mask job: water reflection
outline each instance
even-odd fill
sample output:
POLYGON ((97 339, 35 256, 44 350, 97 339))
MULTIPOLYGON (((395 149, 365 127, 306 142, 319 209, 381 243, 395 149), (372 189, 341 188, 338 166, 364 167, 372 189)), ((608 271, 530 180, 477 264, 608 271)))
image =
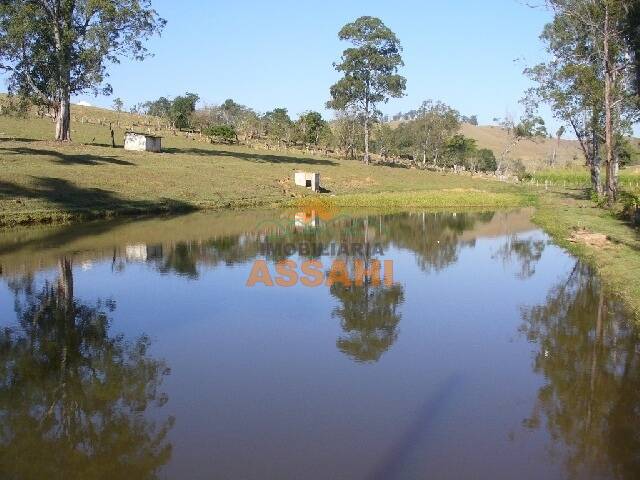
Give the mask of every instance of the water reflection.
POLYGON ((517 273, 517 277, 523 280, 532 277, 535 273, 535 267, 542 257, 546 244, 545 240, 534 238, 522 238, 516 235, 511 235, 507 237, 503 246, 499 248, 495 255, 496 258, 500 258, 505 265, 517 263, 521 270, 517 273))
POLYGON ((399 306, 404 300, 404 294, 402 286, 398 284, 387 286, 383 284, 373 285, 368 278, 361 287, 354 283, 347 287, 338 282, 330 287, 330 292, 341 304, 332 311, 332 316, 340 319, 340 324, 345 334, 337 339, 336 344, 339 350, 356 361, 367 362, 379 360, 382 354, 389 349, 397 337, 397 327, 401 319, 399 306))
POLYGON ((629 479, 637 478, 640 471, 640 343, 637 329, 627 322, 619 306, 607 299, 598 279, 589 267, 578 263, 569 278, 551 290, 545 304, 523 310, 523 324, 521 329, 529 341, 537 345, 533 366, 535 372, 544 376, 546 384, 539 390, 535 407, 530 417, 524 420, 524 426, 529 429, 547 429, 553 441, 551 448, 555 457, 562 459, 571 478, 581 478, 586 476, 629 479))
POLYGON ((171 446, 165 438, 174 421, 171 417, 157 423, 145 418, 145 412, 153 407, 162 407, 168 399, 159 390, 163 378, 169 371, 165 363, 148 356, 149 338, 144 336, 130 342, 121 335, 111 335, 109 315, 116 307, 114 300, 98 301, 91 305, 75 298, 72 262, 68 257, 59 258, 57 279, 38 287, 30 274, 8 282, 15 299, 16 324, 3 330, 0 335, 0 477, 5 478, 151 478, 171 457, 171 446))
MULTIPOLYGON (((233 233, 200 234, 197 238, 129 243, 115 248, 110 252, 112 272, 123 273, 129 264, 139 263, 148 265, 163 275, 175 275, 194 280, 200 279, 204 269, 221 266, 244 265, 261 257, 273 263, 296 257, 303 259, 321 259, 324 267, 327 271, 333 259, 339 257, 352 264, 355 259, 363 259, 368 266, 372 260, 381 259, 379 254, 392 249, 410 251, 423 272, 442 271, 457 261, 460 250, 475 245, 475 236, 469 233, 479 226, 488 226, 488 234, 501 234, 505 222, 496 221, 492 212, 439 213, 413 212, 323 216, 314 211, 286 213, 282 219, 264 219, 248 227, 240 227, 233 233), (347 255, 325 248, 330 245, 347 245, 347 255), (370 246, 359 253, 350 250, 351 245, 370 246)), ((339 302, 339 306, 328 311, 327 315, 339 320, 343 333, 336 341, 337 348, 355 361, 378 361, 396 340, 401 319, 401 308, 405 298, 404 287, 399 283, 392 285, 374 285, 369 277, 363 284, 346 286, 339 283, 329 286, 329 293, 339 302)), ((508 252, 512 252, 518 243, 517 239, 510 243, 508 252)), ((528 256, 541 256, 541 249, 528 256)), ((519 256, 524 255, 521 248, 515 250, 519 256)))
POLYGON ((605 296, 593 272, 573 260, 530 226, 527 215, 501 213, 359 213, 349 216, 298 216, 289 210, 277 218, 223 214, 117 225, 112 232, 102 225, 94 236, 88 230, 45 240, 0 232, 0 315, 7 326, 0 334, 0 478, 258 478, 266 471, 279 478, 370 478, 420 478, 426 471, 435 478, 512 478, 524 471, 533 478, 637 478, 640 467, 640 341, 618 307, 605 296), (254 260, 265 260, 273 274, 275 262, 287 259, 300 266, 306 259, 319 261, 325 274, 334 260, 343 260, 349 272, 393 259, 394 282, 376 282, 370 272, 360 283, 258 288, 250 292, 244 287, 254 260), (171 394, 170 406, 160 389, 168 366, 149 353, 150 339, 130 332, 152 332, 155 349, 178 371, 161 387, 171 394), (302 245, 379 245, 332 254, 302 245), (175 429, 166 414, 170 407, 181 421, 175 429), (515 424, 520 441, 505 441, 515 424))

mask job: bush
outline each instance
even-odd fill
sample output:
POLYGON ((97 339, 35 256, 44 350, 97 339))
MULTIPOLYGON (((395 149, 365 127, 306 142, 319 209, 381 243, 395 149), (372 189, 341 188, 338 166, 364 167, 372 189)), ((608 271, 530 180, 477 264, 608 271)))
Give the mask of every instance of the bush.
POLYGON ((203 130, 204 134, 210 137, 211 140, 226 143, 233 143, 237 140, 236 129, 231 125, 214 125, 216 126, 211 126, 203 130))
POLYGON ((526 168, 524 164, 521 159, 517 159, 513 161, 512 167, 514 175, 521 181, 527 180, 532 178, 531 174, 526 172, 526 168))
POLYGON ((620 200, 622 204, 623 208, 622 213, 625 219, 629 220, 634 226, 640 225, 640 197, 636 194, 629 192, 624 191, 620 193, 620 200))
POLYGON ((495 157, 494 152, 489 149, 483 148, 479 149, 477 153, 478 163, 477 167, 478 171, 489 172, 495 172, 497 168, 497 161, 495 157))
POLYGON ((18 95, 8 95, 4 97, 0 97, 0 115, 11 116, 21 118, 27 118, 31 105, 30 100, 26 97, 18 95))

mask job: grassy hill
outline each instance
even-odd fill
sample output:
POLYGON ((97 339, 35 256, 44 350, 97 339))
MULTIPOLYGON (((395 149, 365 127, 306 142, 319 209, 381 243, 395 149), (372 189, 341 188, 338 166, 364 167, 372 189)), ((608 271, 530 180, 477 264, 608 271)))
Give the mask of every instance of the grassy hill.
POLYGON ((365 166, 361 162, 308 155, 296 150, 274 152, 245 146, 214 145, 198 135, 163 133, 163 153, 129 152, 121 147, 125 129, 155 130, 157 119, 89 107, 74 106, 72 110, 72 144, 61 144, 51 141, 54 127, 51 118, 28 118, 0 117, 0 224, 27 223, 124 214, 199 209, 283 205, 308 195, 308 191, 295 186, 292 181, 295 170, 318 171, 328 199, 335 194, 338 204, 364 206, 372 200, 363 193, 394 192, 376 198, 377 203, 389 206, 500 206, 521 204, 522 196, 515 187, 495 181, 398 167, 365 166), (109 122, 113 124, 119 148, 110 148, 109 122), (401 195, 396 192, 422 192, 401 195))
MULTIPOLYGON (((516 147, 510 152, 510 158, 522 160, 528 170, 535 171, 548 167, 548 162, 558 142, 554 139, 544 138, 546 139, 528 140, 520 141, 516 147)), ((463 123, 461 133, 466 136, 475 139, 479 148, 487 148, 492 150, 497 158, 501 155, 510 138, 506 130, 497 126, 475 126, 463 123)), ((582 165, 584 161, 578 142, 574 140, 562 139, 557 150, 556 163, 557 167, 575 166, 582 165)))

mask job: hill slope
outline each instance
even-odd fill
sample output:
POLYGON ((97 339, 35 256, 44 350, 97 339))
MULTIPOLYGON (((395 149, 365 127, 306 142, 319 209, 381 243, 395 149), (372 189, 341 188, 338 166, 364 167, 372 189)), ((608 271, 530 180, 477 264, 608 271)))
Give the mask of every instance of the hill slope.
MULTIPOLYGON (((523 140, 512 150, 509 156, 514 159, 520 158, 529 170, 537 170, 548 166, 548 162, 557 144, 555 139, 546 138, 537 140, 523 140)), ((479 148, 487 148, 492 150, 497 158, 501 155, 510 138, 506 130, 497 126, 475 126, 463 123, 461 131, 463 135, 475 139, 479 148)), ((561 140, 557 150, 556 165, 562 167, 568 165, 581 165, 583 161, 582 154, 578 142, 574 140, 561 140)))

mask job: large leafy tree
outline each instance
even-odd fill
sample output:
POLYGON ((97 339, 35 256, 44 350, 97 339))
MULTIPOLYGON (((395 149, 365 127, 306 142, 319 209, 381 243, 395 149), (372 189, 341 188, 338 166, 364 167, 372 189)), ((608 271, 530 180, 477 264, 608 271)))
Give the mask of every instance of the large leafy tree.
POLYGON ((364 129, 364 162, 369 163, 369 138, 371 122, 381 115, 375 105, 387 101, 391 97, 402 97, 406 87, 406 79, 397 73, 399 68, 404 65, 401 55, 402 47, 396 35, 377 17, 363 16, 343 27, 339 33, 339 39, 352 42, 353 46, 344 50, 340 63, 334 65, 337 71, 342 73, 343 77, 330 88, 331 99, 327 104, 328 108, 343 110, 350 108, 355 109, 361 116, 364 129))
POLYGON ((415 131, 416 141, 421 151, 424 164, 429 156, 435 166, 439 158, 443 153, 449 140, 460 128, 460 115, 456 110, 439 101, 435 102, 429 100, 423 102, 418 111, 417 117, 415 121, 415 131))
POLYGON ((105 83, 108 63, 117 63, 122 56, 142 60, 149 54, 142 41, 163 29, 165 22, 151 6, 151 0, 0 0, 0 69, 10 72, 9 89, 30 96, 42 104, 52 107, 56 114, 56 141, 70 141, 70 96, 86 91, 107 94, 111 94, 111 87, 105 83))
POLYGON ((318 145, 322 133, 328 127, 327 123, 319 112, 309 111, 300 115, 297 123, 297 127, 299 132, 299 136, 303 143, 310 145, 318 145))
POLYGON ((172 102, 168 112, 170 121, 174 127, 179 129, 188 128, 191 126, 192 115, 196 109, 196 105, 199 99, 199 95, 192 93, 186 93, 185 95, 176 97, 172 102))
POLYGON ((602 119, 602 102, 601 93, 603 89, 601 79, 592 63, 585 60, 581 61, 574 54, 580 43, 580 48, 586 48, 581 39, 567 40, 568 31, 562 27, 561 22, 555 22, 546 27, 541 38, 547 43, 549 52, 554 56, 552 60, 525 70, 525 74, 537 83, 527 93, 527 100, 536 106, 541 101, 549 105, 554 117, 570 126, 580 145, 586 164, 590 169, 592 190, 598 194, 603 193, 601 178, 601 146, 603 142, 602 119))
POLYGON ((288 144, 291 139, 293 123, 286 108, 276 108, 272 111, 268 112, 263 116, 266 123, 267 135, 274 140, 278 142, 278 146, 281 146, 282 142, 288 144))
MULTIPOLYGON (((560 63, 552 68, 573 67, 584 67, 584 71, 569 72, 571 81, 586 80, 591 75, 594 89, 593 96, 600 100, 596 110, 592 110, 592 121, 600 121, 604 147, 604 162, 606 169, 605 191, 610 206, 616 200, 618 189, 617 179, 619 166, 620 142, 628 122, 638 110, 634 93, 634 71, 632 59, 635 51, 635 36, 637 32, 635 16, 637 0, 548 0, 554 15, 553 21, 547 26, 543 35, 553 53, 563 55, 556 60, 560 63), (601 115, 601 120, 596 118, 601 115)), ((575 108, 576 98, 569 98, 575 103, 569 108, 575 108)), ((571 94, 574 86, 570 84, 571 94)))

